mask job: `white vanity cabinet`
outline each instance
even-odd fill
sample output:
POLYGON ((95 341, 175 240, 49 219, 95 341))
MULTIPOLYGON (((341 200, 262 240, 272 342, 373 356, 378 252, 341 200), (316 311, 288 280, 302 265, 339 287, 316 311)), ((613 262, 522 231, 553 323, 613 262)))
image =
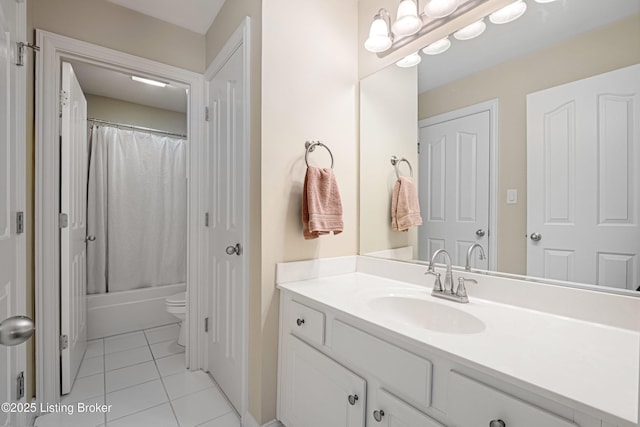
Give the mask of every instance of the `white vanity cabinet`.
POLYGON ((473 375, 475 371, 443 356, 430 356, 428 349, 417 351, 415 346, 406 347, 400 339, 390 341, 349 316, 285 291, 281 295, 278 418, 286 427, 338 427, 342 426, 401 427, 601 427, 600 421, 590 418, 586 424, 573 422, 575 412, 548 399, 507 385, 502 386, 494 379, 485 384, 486 374, 473 375), (433 381, 436 374, 440 376, 438 382, 433 381))
POLYGON ((294 336, 290 335, 287 339, 287 352, 284 356, 284 372, 285 378, 281 384, 280 399, 280 420, 288 427, 365 427, 366 382, 361 378, 323 354, 294 336))

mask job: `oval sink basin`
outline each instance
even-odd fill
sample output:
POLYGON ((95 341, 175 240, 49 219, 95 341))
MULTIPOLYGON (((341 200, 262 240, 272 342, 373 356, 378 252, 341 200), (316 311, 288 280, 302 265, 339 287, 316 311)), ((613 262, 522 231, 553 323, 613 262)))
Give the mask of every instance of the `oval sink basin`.
POLYGON ((369 303, 369 307, 378 313, 384 315, 390 320, 397 321, 410 326, 418 327, 442 333, 463 334, 472 334, 482 332, 485 328, 485 324, 475 316, 458 309, 419 298, 404 296, 385 296, 372 299, 369 303))

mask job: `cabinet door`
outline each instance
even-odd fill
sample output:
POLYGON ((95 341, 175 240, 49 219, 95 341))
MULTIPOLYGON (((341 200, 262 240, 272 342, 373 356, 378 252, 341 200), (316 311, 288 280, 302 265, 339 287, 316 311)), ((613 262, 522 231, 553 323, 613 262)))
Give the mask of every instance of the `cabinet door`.
POLYGON ((370 410, 370 417, 374 420, 370 424, 374 427, 444 427, 444 426, 391 394, 383 390, 378 390, 376 402, 370 410))
POLYGON ((364 427, 365 420, 366 381, 290 334, 287 338, 289 342, 285 368, 286 372, 284 397, 285 401, 284 410, 282 417, 288 427, 364 427))

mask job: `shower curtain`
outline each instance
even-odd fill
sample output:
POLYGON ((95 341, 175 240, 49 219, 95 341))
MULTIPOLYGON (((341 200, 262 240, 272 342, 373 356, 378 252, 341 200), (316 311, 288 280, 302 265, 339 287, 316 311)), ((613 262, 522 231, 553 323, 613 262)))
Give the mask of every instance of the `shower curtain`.
POLYGON ((186 140, 100 125, 91 128, 88 197, 88 236, 95 236, 95 240, 87 243, 88 271, 88 294, 122 291, 167 284, 184 283, 186 278, 186 238, 187 206, 186 157, 186 140))

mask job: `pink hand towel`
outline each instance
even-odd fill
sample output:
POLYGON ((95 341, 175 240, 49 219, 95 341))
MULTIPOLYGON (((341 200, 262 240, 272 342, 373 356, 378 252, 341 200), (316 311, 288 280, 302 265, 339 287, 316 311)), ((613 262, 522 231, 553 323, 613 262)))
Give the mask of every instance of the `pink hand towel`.
POLYGON ((331 231, 335 235, 343 231, 342 208, 341 200, 335 177, 332 169, 328 168, 308 167, 306 172, 303 190, 302 211, 302 218, 304 238, 308 240, 317 238, 321 235, 329 234, 331 231))
POLYGON ((391 214, 392 220, 391 222, 392 230, 397 231, 402 231, 406 232, 411 227, 421 225, 422 221, 420 210, 419 201, 416 188, 411 178, 402 176, 396 182, 393 189, 391 208, 391 214))

